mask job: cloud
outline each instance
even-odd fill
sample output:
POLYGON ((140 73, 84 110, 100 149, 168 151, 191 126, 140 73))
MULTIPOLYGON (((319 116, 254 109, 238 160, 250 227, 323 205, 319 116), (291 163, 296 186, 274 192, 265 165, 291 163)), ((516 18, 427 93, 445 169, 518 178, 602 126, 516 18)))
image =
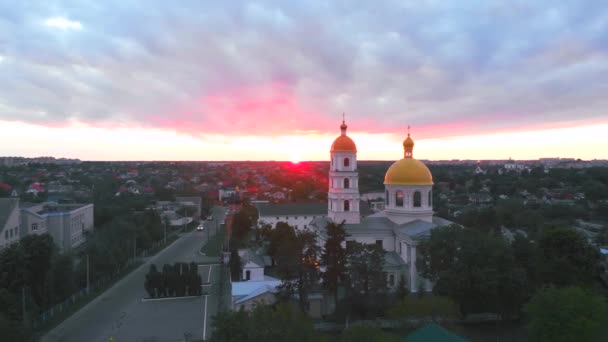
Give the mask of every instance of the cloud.
POLYGON ((44 21, 44 25, 54 28, 57 28, 63 30, 76 30, 78 31, 82 29, 82 26, 80 22, 67 19, 68 18, 60 17, 51 17, 53 18, 49 18, 44 21))
POLYGON ((590 0, 565 4, 541 1, 384 2, 380 4, 365 1, 329 2, 318 1, 294 2, 209 2, 185 1, 178 4, 115 0, 97 4, 69 0, 52 4, 0 5, 0 105, 0 119, 59 126, 75 121, 103 127, 126 126, 168 129, 197 136, 209 134, 254 135, 298 134, 311 130, 337 133, 342 111, 347 113, 350 129, 372 133, 388 132, 401 134, 409 123, 421 138, 494 131, 525 129, 531 127, 558 127, 573 122, 603 121, 608 103, 608 37, 608 11, 590 0))

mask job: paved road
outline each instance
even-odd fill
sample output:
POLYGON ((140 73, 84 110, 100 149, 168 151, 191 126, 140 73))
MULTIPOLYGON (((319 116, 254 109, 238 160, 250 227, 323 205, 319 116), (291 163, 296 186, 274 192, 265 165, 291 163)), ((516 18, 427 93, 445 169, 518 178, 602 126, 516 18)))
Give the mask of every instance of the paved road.
MULTIPOLYGON (((217 299, 212 296, 145 301, 141 299, 146 295, 143 285, 150 263, 155 263, 160 270, 165 263, 172 264, 176 262, 204 262, 210 260, 199 254, 200 247, 208 238, 208 232, 195 231, 185 234, 168 247, 150 259, 140 267, 125 277, 112 287, 43 337, 40 341, 49 342, 108 342, 112 336, 116 342, 129 341, 173 341, 184 340, 184 334, 189 333, 195 338, 202 338, 204 332, 209 338, 210 334, 211 318, 217 308, 217 299), (206 329, 202 324, 206 321, 206 329), (207 307, 205 312, 205 302, 207 307)), ((204 282, 208 280, 217 281, 217 266, 204 266, 198 268, 204 282)), ((223 207, 214 207, 213 212, 215 219, 220 221, 224 219, 225 211, 223 207)), ((212 236, 214 230, 210 230, 212 236)))

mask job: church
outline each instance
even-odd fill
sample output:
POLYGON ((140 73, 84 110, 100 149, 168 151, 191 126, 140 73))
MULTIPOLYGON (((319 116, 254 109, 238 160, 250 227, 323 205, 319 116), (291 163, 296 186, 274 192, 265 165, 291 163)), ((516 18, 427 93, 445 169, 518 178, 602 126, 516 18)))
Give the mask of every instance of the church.
POLYGON ((430 282, 420 277, 416 269, 416 248, 420 240, 429 236, 431 230, 437 227, 451 224, 451 222, 434 216, 432 198, 433 177, 426 165, 413 157, 414 142, 409 133, 403 143, 404 152, 403 157, 392 164, 386 172, 384 180, 385 190, 385 210, 366 216, 361 214, 360 207, 360 195, 358 186, 357 147, 355 143, 347 134, 347 124, 343 121, 340 127, 341 133, 332 143, 330 152, 329 187, 328 193, 327 214, 313 219, 308 227, 317 232, 321 245, 325 239, 325 228, 328 223, 343 223, 347 234, 347 244, 352 241, 369 244, 379 244, 385 251, 385 270, 389 288, 395 288, 402 277, 410 292, 429 291, 433 288, 430 282))

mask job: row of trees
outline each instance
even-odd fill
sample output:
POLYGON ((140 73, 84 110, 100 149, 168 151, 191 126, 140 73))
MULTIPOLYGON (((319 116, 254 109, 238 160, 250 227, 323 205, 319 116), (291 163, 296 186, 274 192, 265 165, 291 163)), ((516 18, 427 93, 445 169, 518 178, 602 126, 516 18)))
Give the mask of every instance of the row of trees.
POLYGON ((83 273, 80 269, 74 267, 72 255, 59 253, 50 236, 46 235, 28 235, 15 244, 11 245, 0 252, 0 325, 4 326, 3 334, 13 335, 16 337, 8 340, 17 341, 26 340, 30 333, 22 324, 37 316, 39 312, 53 305, 62 301, 76 290, 79 277, 83 273))
POLYGON ((193 262, 189 264, 185 263, 176 263, 172 266, 166 263, 163 267, 162 272, 159 272, 154 264, 151 264, 145 279, 144 287, 150 298, 184 296, 197 296, 201 295, 202 291, 201 287, 202 283, 198 270, 198 266, 193 262))
POLYGON ((437 294, 446 295, 458 303, 462 314, 481 312, 491 312, 509 316, 518 315, 524 303, 528 301, 536 290, 548 286, 578 286, 589 287, 597 281, 598 271, 598 254, 593 246, 574 230, 562 228, 547 230, 537 242, 518 234, 510 245, 501 237, 453 225, 432 230, 429 240, 423 242, 419 247, 420 257, 417 261, 417 267, 424 277, 436 282, 434 290, 437 294))
POLYGON ((346 236, 343 225, 331 223, 327 227, 327 235, 323 249, 318 247, 316 233, 304 230, 297 230, 285 223, 279 222, 274 229, 266 226, 262 231, 262 235, 268 243, 267 251, 276 263, 275 270, 282 281, 280 288, 280 294, 284 299, 297 298, 299 306, 302 311, 307 311, 309 294, 314 291, 324 291, 334 298, 336 307, 341 304, 345 315, 365 316, 374 315, 382 304, 387 291, 386 277, 383 271, 384 261, 384 250, 379 246, 362 244, 354 242, 348 244, 348 248, 344 247, 346 236), (339 289, 344 289, 343 301, 339 301, 339 289))
POLYGON ((358 342, 371 341, 386 342, 401 341, 400 337, 385 332, 380 329, 366 326, 356 326, 346 330, 337 338, 333 335, 319 333, 315 331, 311 319, 299 310, 288 304, 280 304, 276 306, 258 306, 250 312, 242 311, 230 311, 221 313, 215 316, 213 320, 214 329, 211 341, 231 342, 250 341, 270 342, 279 341, 308 342, 329 341, 358 342))
POLYGON ((538 240, 531 240, 518 234, 510 244, 503 237, 453 225, 433 230, 429 239, 419 246, 420 256, 417 261, 418 270, 427 278, 436 282, 434 289, 435 294, 448 297, 456 303, 460 316, 475 313, 495 313, 500 318, 518 318, 527 313, 534 338, 545 341, 594 340, 579 337, 599 334, 603 324, 608 323, 606 300, 592 292, 598 281, 598 254, 595 247, 574 229, 556 228, 545 230, 538 240), (584 335, 575 325, 586 330, 584 335))

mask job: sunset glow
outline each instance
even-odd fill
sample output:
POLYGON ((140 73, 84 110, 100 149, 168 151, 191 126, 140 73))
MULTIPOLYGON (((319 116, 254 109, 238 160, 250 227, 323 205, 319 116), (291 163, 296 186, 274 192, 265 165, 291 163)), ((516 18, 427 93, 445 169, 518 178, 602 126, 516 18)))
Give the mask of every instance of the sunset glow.
POLYGON ((402 154, 400 143, 409 124, 416 142, 416 155, 422 159, 488 159, 562 156, 587 159, 607 157, 605 132, 608 103, 608 52, 605 36, 608 14, 591 1, 563 4, 458 1, 454 4, 434 1, 411 4, 360 2, 346 4, 309 1, 304 2, 158 3, 150 7, 131 0, 109 2, 96 7, 56 2, 51 5, 0 5, 0 22, 6 23, 0 49, 0 155, 73 157, 88 160, 326 160, 330 144, 337 135, 344 112, 351 137, 356 141, 361 159, 397 160, 402 154))
MULTIPOLYGON (((79 158, 86 160, 283 160, 295 163, 306 160, 327 160, 331 143, 339 133, 338 129, 333 133, 303 133, 291 135, 263 136, 191 135, 168 130, 137 128, 98 128, 76 123, 65 127, 50 127, 5 121, 0 123, 0 146, 15 155, 31 157, 43 155, 79 158), (26 131, 29 139, 20 139, 26 131)), ((608 129, 608 123, 554 129, 434 138, 417 138, 415 127, 411 131, 416 143, 414 154, 416 158, 434 160, 457 159, 536 159, 540 157, 567 157, 587 159, 608 158, 608 140, 603 135, 608 129)), ((394 160, 402 158, 403 152, 401 144, 406 135, 397 133, 374 134, 357 131, 354 123, 348 133, 357 143, 359 160, 394 160)))

